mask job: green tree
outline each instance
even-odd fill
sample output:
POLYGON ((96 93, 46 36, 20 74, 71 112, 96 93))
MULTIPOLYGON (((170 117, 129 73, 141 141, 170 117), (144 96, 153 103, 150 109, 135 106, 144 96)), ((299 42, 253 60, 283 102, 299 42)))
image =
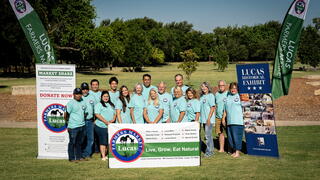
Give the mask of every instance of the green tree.
POLYGON ((197 60, 199 58, 197 54, 192 51, 194 50, 190 49, 188 50, 183 51, 185 52, 180 52, 180 55, 183 60, 184 61, 180 64, 179 64, 178 68, 181 69, 185 72, 187 80, 189 81, 191 77, 191 74, 197 70, 198 63, 197 60))
POLYGON ((152 64, 163 64, 164 62, 165 55, 163 51, 161 49, 153 47, 152 50, 150 60, 152 64))
POLYGON ((229 57, 228 52, 224 46, 222 45, 218 46, 216 46, 214 50, 213 61, 214 59, 215 64, 219 65, 218 66, 218 70, 220 71, 224 71, 227 67, 229 62, 229 57))
POLYGON ((302 65, 303 64, 307 64, 312 66, 315 67, 319 66, 320 62, 320 36, 318 32, 320 31, 315 28, 316 27, 309 26, 308 25, 302 33, 302 35, 300 45, 298 52, 298 55, 301 60, 302 65))

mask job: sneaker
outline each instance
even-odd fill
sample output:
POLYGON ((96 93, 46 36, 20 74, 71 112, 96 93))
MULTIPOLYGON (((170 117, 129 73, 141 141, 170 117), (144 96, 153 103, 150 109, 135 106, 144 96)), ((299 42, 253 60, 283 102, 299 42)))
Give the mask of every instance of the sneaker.
POLYGON ((78 160, 68 160, 73 163, 78 163, 80 161, 78 160))
POLYGON ((100 160, 105 161, 108 159, 108 158, 109 157, 105 157, 100 160))
POLYGON ((86 158, 80 158, 79 162, 80 161, 88 161, 88 159, 86 158))

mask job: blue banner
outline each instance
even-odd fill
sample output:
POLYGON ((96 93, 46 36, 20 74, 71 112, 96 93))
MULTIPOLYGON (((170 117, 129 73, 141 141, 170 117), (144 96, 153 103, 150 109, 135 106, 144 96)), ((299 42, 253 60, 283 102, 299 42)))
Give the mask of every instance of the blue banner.
POLYGON ((271 90, 269 70, 269 64, 247 64, 245 65, 237 65, 237 73, 239 88, 239 92, 241 95, 241 101, 243 109, 244 117, 244 127, 246 139, 247 151, 249 155, 280 157, 279 156, 275 123, 274 111, 273 102, 271 94, 271 90))
POLYGON ((247 64, 243 65, 238 65, 236 66, 238 79, 239 91, 241 93, 271 93, 270 77, 269 68, 269 64, 247 64))

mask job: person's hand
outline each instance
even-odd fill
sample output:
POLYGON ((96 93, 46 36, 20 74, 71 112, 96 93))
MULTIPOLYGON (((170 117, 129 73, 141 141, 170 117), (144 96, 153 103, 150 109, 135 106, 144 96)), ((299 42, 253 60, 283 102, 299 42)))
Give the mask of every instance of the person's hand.
POLYGON ((226 121, 224 120, 222 120, 222 123, 223 127, 226 127, 226 121))
POLYGON ((210 120, 209 119, 206 123, 206 126, 209 127, 211 123, 210 124, 210 120))

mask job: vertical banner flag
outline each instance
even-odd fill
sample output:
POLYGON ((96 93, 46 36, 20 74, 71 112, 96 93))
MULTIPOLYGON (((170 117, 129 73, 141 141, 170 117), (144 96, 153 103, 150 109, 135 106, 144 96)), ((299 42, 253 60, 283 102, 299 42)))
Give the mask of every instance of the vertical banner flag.
POLYGON ((301 32, 303 24, 307 11, 309 3, 309 0, 294 0, 282 24, 282 28, 277 45, 276 56, 274 62, 273 74, 272 83, 272 95, 273 99, 279 98, 279 97, 284 95, 288 95, 290 84, 292 74, 293 66, 299 43, 300 37, 301 32))
POLYGON ((67 151, 68 147, 69 138, 66 125, 64 118, 65 106, 73 97, 73 90, 75 87, 75 65, 60 65, 40 64, 36 64, 37 109, 37 113, 38 139, 38 159, 67 159, 68 155, 67 151))
POLYGON ((189 123, 151 124, 112 124, 108 126, 109 148, 109 168, 126 168, 149 167, 162 167, 185 166, 200 166, 200 160, 199 123, 195 122, 187 122, 189 123))
POLYGON ((35 56, 36 62, 36 63, 47 64, 54 64, 56 63, 56 59, 54 53, 53 47, 51 46, 49 38, 46 31, 37 14, 31 6, 26 0, 9 0, 13 10, 23 30, 30 45, 35 56))
POLYGON ((255 155, 266 156, 279 157, 277 138, 276 133, 274 112, 273 103, 271 93, 270 81, 269 64, 248 64, 246 65, 236 65, 238 79, 239 91, 241 98, 243 109, 244 114, 245 138, 246 136, 247 151, 249 155, 255 155))

